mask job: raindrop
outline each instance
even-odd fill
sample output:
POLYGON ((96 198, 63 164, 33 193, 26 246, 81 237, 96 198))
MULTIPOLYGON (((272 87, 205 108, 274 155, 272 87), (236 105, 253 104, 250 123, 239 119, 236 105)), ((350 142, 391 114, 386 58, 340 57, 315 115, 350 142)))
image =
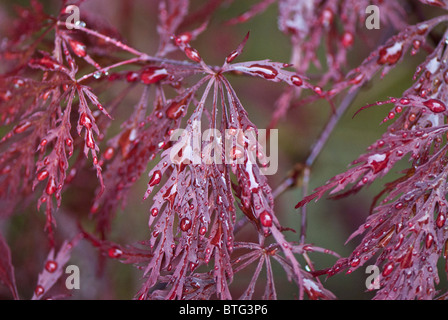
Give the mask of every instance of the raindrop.
POLYGON ((49 176, 49 172, 46 170, 42 170, 44 171, 39 172, 37 176, 37 178, 39 181, 43 181, 44 180, 49 176))
POLYGON ((108 256, 111 258, 118 258, 122 256, 123 252, 123 251, 118 248, 110 248, 108 251, 108 256))
POLYGON ((403 44, 400 42, 395 42, 395 43, 386 47, 381 49, 379 52, 379 57, 377 61, 378 64, 382 65, 387 64, 392 65, 398 62, 402 55, 403 48, 403 44))
POLYGON ((142 72, 140 76, 141 81, 145 84, 151 84, 156 83, 162 80, 167 77, 168 73, 166 69, 161 67, 156 67, 152 66, 152 67, 145 68, 142 72))
POLYGON ((184 51, 188 58, 194 61, 199 63, 202 60, 197 50, 193 48, 189 47, 186 47, 184 51))
POLYGON ((74 53, 79 57, 85 57, 86 55, 86 46, 80 42, 75 40, 71 40, 73 39, 69 40, 69 44, 74 53))
POLYGON ((46 188, 46 192, 48 195, 52 195, 55 191, 56 193, 57 188, 54 177, 51 177, 47 184, 46 188))
POLYGON ((160 183, 162 175, 160 170, 156 170, 153 174, 148 184, 149 184, 150 187, 152 187, 160 183))
POLYGON ((445 111, 446 109, 446 105, 441 101, 437 99, 430 99, 428 100, 423 102, 424 105, 429 108, 432 112, 436 113, 440 113, 445 111))
POLYGON ((54 260, 50 260, 46 262, 45 268, 48 272, 52 273, 56 271, 58 266, 57 262, 53 261, 54 260))
POLYGON ((291 82, 296 86, 301 86, 303 84, 303 80, 298 76, 297 75, 293 75, 292 77, 291 75, 291 82))
POLYGON ((190 229, 192 224, 191 220, 187 218, 183 218, 180 223, 180 229, 185 232, 189 230, 190 229))
POLYGON ((257 74, 262 76, 267 79, 274 79, 278 75, 278 71, 274 68, 269 66, 265 66, 258 64, 254 64, 249 67, 250 71, 257 74))
POLYGON ((259 218, 262 225, 262 226, 267 227, 272 227, 273 221, 272 216, 269 212, 265 211, 264 211, 260 214, 259 218))
POLYGON ((383 276, 387 276, 391 274, 394 269, 394 263, 392 262, 388 262, 390 263, 387 263, 384 267, 382 274, 383 276))
POLYGON ((99 79, 102 75, 102 72, 100 71, 95 71, 93 75, 93 76, 95 79, 99 79))
POLYGON ((44 294, 45 290, 41 285, 37 285, 34 292, 36 296, 40 296, 44 294))

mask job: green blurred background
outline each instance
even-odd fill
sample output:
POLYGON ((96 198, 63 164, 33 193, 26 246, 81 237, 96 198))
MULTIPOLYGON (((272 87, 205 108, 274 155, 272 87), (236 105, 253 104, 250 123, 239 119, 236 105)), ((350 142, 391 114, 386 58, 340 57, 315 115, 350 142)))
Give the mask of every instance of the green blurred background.
MULTIPOLYGON (((331 177, 345 170, 350 162, 354 160, 385 131, 386 126, 379 123, 390 110, 388 106, 370 108, 351 118, 361 106, 392 96, 399 97, 403 91, 411 85, 413 72, 423 57, 419 54, 413 57, 409 56, 384 79, 376 77, 361 91, 337 126, 323 151, 312 168, 310 190, 323 184, 331 177)), ((277 7, 273 4, 265 12, 246 23, 234 26, 222 26, 227 20, 243 12, 258 1, 239 0, 223 5, 213 16, 207 29, 193 44, 208 64, 221 65, 228 53, 235 49, 249 30, 250 36, 243 54, 237 61, 259 60, 268 58, 274 61, 289 62, 291 52, 290 39, 277 29, 277 7)), ((308 204, 308 242, 337 252, 342 256, 349 255, 358 242, 359 237, 344 245, 346 239, 367 217, 372 198, 382 189, 383 184, 398 177, 398 172, 405 168, 408 163, 402 162, 385 178, 354 196, 336 201, 324 199, 308 204)), ((151 54, 157 49, 158 40, 156 30, 158 1, 133 0, 125 1, 86 0, 81 9, 81 20, 84 11, 116 27, 131 46, 151 54), (123 16, 123 8, 130 8, 129 16, 123 16)), ((309 151, 329 117, 331 109, 326 100, 290 110, 287 117, 278 124, 279 134, 279 173, 269 177, 271 186, 275 189, 295 164, 304 161, 309 151)), ((96 266, 97 253, 88 243, 82 242, 75 251, 70 263, 79 265, 81 272, 81 290, 74 292, 73 298, 92 299, 130 299, 139 287, 141 273, 133 268, 113 261, 107 262, 104 273, 98 274, 96 266)), ((43 236, 31 231, 42 224, 43 215, 31 207, 29 212, 20 213, 0 223, 12 249, 13 261, 16 267, 19 292, 23 298, 30 297, 38 274, 26 269, 40 270, 41 265, 27 266, 31 261, 43 262, 47 251, 35 252, 30 244, 43 243, 43 236)), ((260 128, 265 128, 268 124, 277 99, 286 85, 246 77, 230 76, 231 82, 254 123, 260 128)), ((150 201, 141 201, 147 182, 146 173, 135 186, 125 209, 119 211, 113 223, 111 238, 119 243, 131 243, 148 238, 147 218, 150 201)), ((361 268, 350 275, 339 274, 327 280, 321 278, 326 288, 330 290, 340 299, 370 299, 373 295, 365 291, 365 280, 368 275, 361 268)), ((297 233, 288 232, 288 238, 294 240, 298 239, 300 228, 300 216, 294 207, 301 198, 301 189, 297 188, 280 195, 276 201, 276 212, 283 225, 296 229, 297 233)), ((289 283, 280 267, 273 262, 276 274, 276 285, 280 299, 294 299, 297 295, 297 288, 289 283)), ((20 4, 26 5, 29 1, 12 1, 0 0, 0 39, 11 26, 6 18, 14 16, 13 5, 20 4)), ((348 59, 353 67, 360 63, 370 50, 358 37, 348 59)), ((73 217, 62 209, 56 215, 61 234, 67 229, 72 233, 73 217)), ((316 253, 310 253, 317 269, 330 267, 336 260, 333 256, 316 253)), ((43 1, 47 13, 56 13, 59 7, 59 1, 43 1)), ((83 202, 80 194, 65 194, 62 199, 68 203, 83 202)), ((250 272, 236 277, 235 298, 242 288, 236 287, 250 277, 250 272)), ((207 1, 191 0, 193 10, 207 1)), ((130 105, 138 100, 138 95, 129 97, 126 101, 130 105)), ((246 226, 241 233, 250 232, 251 226, 246 226)))

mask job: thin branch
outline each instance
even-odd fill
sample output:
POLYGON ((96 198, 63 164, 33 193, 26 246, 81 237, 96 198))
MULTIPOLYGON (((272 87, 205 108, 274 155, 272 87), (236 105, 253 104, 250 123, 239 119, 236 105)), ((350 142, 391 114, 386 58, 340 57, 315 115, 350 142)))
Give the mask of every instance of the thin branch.
MULTIPOLYGON (((303 172, 302 191, 302 196, 304 197, 308 195, 308 191, 311 172, 311 168, 312 166, 324 147, 339 121, 358 94, 360 87, 358 87, 354 90, 349 92, 344 98, 336 112, 332 113, 330 118, 319 137, 316 143, 312 146, 311 151, 305 162, 305 168, 303 172)), ((305 244, 306 236, 307 214, 307 207, 305 204, 301 209, 301 225, 300 242, 305 244)))

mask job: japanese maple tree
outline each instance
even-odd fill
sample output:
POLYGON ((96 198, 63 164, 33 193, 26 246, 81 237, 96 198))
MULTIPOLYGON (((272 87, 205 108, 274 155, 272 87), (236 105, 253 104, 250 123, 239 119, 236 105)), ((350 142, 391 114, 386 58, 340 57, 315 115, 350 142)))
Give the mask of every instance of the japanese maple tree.
POLYGON ((92 247, 99 254, 95 261, 99 273, 116 260, 136 268, 140 278, 132 299, 278 299, 277 280, 281 272, 295 287, 294 299, 337 299, 322 279, 344 272, 349 274, 363 266, 376 265, 381 271, 374 299, 431 299, 447 297, 446 288, 438 288, 440 276, 448 272, 447 180, 448 28, 447 0, 390 1, 318 0, 261 0, 242 5, 239 1, 212 0, 208 1, 171 0, 149 1, 138 8, 156 22, 152 31, 140 29, 138 35, 151 41, 149 50, 133 40, 126 24, 132 20, 137 2, 115 1, 123 23, 107 23, 89 9, 98 0, 56 1, 57 5, 31 0, 28 6, 11 8, 10 4, 0 4, 0 18, 6 22, 0 43, 0 196, 2 227, 0 238, 0 281, 8 291, 4 298, 64 298, 71 293, 63 288, 64 269, 75 253, 86 258, 92 247), (351 121, 357 121, 358 114, 389 105, 381 125, 382 135, 344 171, 310 193, 309 184, 318 173, 313 167, 333 131, 356 97, 364 94, 376 77, 387 78, 394 68, 416 55, 423 58, 415 71, 412 86, 394 96, 358 108, 351 121), (328 194, 335 200, 357 193, 375 182, 385 184, 380 193, 371 195, 372 204, 365 221, 347 240, 362 236, 352 253, 345 257, 317 243, 309 243, 307 230, 310 202, 328 194), (261 129, 281 129, 284 122, 294 122, 299 133, 307 122, 296 118, 296 110, 321 103, 328 105, 329 116, 320 136, 307 145, 308 156, 295 162, 287 177, 265 174, 271 162, 268 148, 260 142, 261 129), (253 39, 247 31, 215 48, 222 62, 214 63, 200 42, 216 23, 222 31, 261 18, 276 6, 277 21, 267 21, 289 39, 289 61, 275 61, 269 56, 246 60, 244 51, 253 39), (145 207, 144 238, 130 242, 114 235, 116 230, 125 230, 135 216, 130 213, 137 192, 145 207), (36 221, 30 246, 38 253, 20 264, 13 261, 21 245, 12 232, 21 233, 16 218, 24 212, 24 220, 36 221), (264 125, 250 106, 249 91, 256 92, 260 83, 277 88, 264 125), (288 204, 288 215, 300 215, 299 225, 289 225, 284 204, 277 206, 278 197, 299 188, 303 198, 288 204), (369 5, 379 9, 381 28, 373 31, 366 28, 369 5), (399 178, 389 182, 379 181, 405 159, 409 162, 399 178), (314 252, 337 259, 333 265, 316 267, 312 259, 314 252), (20 288, 15 273, 28 274, 26 287, 20 288), (219 14, 231 8, 241 14, 223 19, 219 14), (243 288, 235 279, 250 277, 243 288), (126 219, 116 224, 121 209, 126 219), (26 263, 40 266, 27 271, 26 263), (222 141, 232 144, 223 152, 222 141))

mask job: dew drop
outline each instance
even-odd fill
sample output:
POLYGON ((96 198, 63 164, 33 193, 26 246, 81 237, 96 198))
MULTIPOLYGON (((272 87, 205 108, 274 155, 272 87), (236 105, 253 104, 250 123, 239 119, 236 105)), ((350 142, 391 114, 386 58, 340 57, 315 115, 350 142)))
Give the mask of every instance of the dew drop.
POLYGON ((95 73, 94 71, 93 77, 96 79, 100 79, 102 74, 102 72, 100 71, 96 71, 95 73))
POLYGON ((259 216, 260 221, 262 225, 262 226, 267 227, 272 227, 273 221, 272 215, 267 211, 263 211, 259 216))
POLYGON ((421 41, 417 39, 416 38, 413 42, 413 47, 416 51, 417 50, 419 49, 421 45, 421 41))
POLYGON ((357 267, 360 263, 361 260, 358 258, 354 258, 353 260, 352 258, 351 265, 353 267, 357 267))
POLYGON ((319 21, 320 19, 320 23, 325 27, 327 27, 333 22, 334 16, 334 15, 333 11, 329 8, 327 7, 322 11, 319 21))
POLYGON ((130 72, 127 73, 126 78, 127 81, 132 83, 133 82, 137 81, 138 79, 138 73, 130 71, 130 72))
POLYGON ((303 80, 298 76, 297 75, 293 75, 292 77, 291 75, 291 82, 296 86, 301 86, 303 84, 303 80))
POLYGON ((86 46, 80 42, 72 39, 70 41, 69 39, 69 44, 74 53, 79 57, 85 57, 86 55, 86 46))
POLYGON ((392 262, 388 262, 390 263, 387 263, 384 267, 382 274, 383 276, 387 276, 391 274, 394 269, 394 263, 392 262))
POLYGON ((118 258, 122 256, 123 252, 121 249, 117 248, 109 248, 108 252, 108 256, 111 258, 118 258))
POLYGON ((143 70, 140 76, 141 81, 145 84, 151 84, 156 83, 164 79, 168 76, 168 73, 166 69, 161 67, 157 67, 151 66, 152 67, 148 67, 143 70))
POLYGON ((45 290, 41 285, 37 285, 34 292, 36 296, 40 296, 44 294, 45 290))
POLYGON ((32 125, 29 121, 25 122, 21 124, 16 127, 15 126, 14 133, 18 134, 21 133, 22 133, 32 125))
POLYGON ((93 149, 95 148, 95 144, 92 131, 88 129, 86 137, 86 141, 85 142, 87 147, 91 149, 93 149))
POLYGON ((402 98, 399 100, 400 104, 404 105, 408 105, 410 102, 410 100, 406 98, 402 98))
POLYGON ((445 2, 441 0, 427 0, 427 2, 428 4, 440 7, 442 7, 442 8, 446 6, 445 2))
POLYGON ((52 195, 55 191, 56 193, 57 188, 54 177, 51 177, 47 184, 46 188, 46 192, 48 195, 52 195))
POLYGON ((191 60, 199 63, 202 60, 197 50, 193 48, 189 47, 185 47, 185 53, 190 60, 191 58, 191 60))
POLYGON ((240 53, 236 50, 234 51, 233 51, 226 57, 226 61, 227 63, 231 63, 239 54, 240 53))
POLYGON ((113 147, 109 147, 104 151, 103 156, 106 160, 111 160, 113 158, 115 151, 113 147))
POLYGON ((91 129, 92 126, 92 122, 90 118, 86 113, 82 113, 80 116, 79 124, 87 128, 87 129, 91 129))
POLYGON ((78 27, 82 27, 82 28, 86 27, 86 23, 84 21, 78 20, 75 22, 75 25, 78 27))
POLYGON ((348 31, 345 31, 343 35, 341 40, 342 44, 345 48, 348 48, 352 46, 354 42, 354 37, 352 33, 348 31))
POLYGON ((354 85, 361 83, 362 81, 365 77, 365 75, 361 73, 360 73, 357 75, 352 79, 350 81, 351 84, 356 84, 354 85))
POLYGON ((49 172, 46 170, 42 170, 42 171, 38 173, 37 178, 39 181, 43 181, 44 180, 49 176, 49 172))
POLYGON ((169 106, 166 111, 166 116, 171 119, 175 120, 181 117, 183 113, 185 108, 186 108, 187 98, 186 98, 179 101, 173 101, 169 106))
POLYGON ((18 89, 23 86, 25 82, 21 79, 15 79, 13 80, 14 88, 17 89, 18 89))
POLYGON ((190 229, 192 224, 191 220, 187 218, 183 218, 180 223, 180 229, 185 232, 189 230, 190 229))
POLYGON ((274 79, 278 75, 278 71, 274 68, 269 66, 265 66, 258 64, 254 64, 249 67, 250 71, 257 74, 262 76, 267 79, 274 79))
POLYGON ((373 170, 374 175, 375 174, 381 171, 387 167, 388 161, 388 156, 384 154, 380 155, 376 155, 369 157, 370 162, 368 163, 372 166, 373 170))
POLYGON ((427 249, 429 249, 432 245, 434 240, 434 236, 432 234, 428 233, 425 240, 425 244, 427 249))
POLYGON ((230 154, 229 155, 232 160, 236 160, 242 158, 244 155, 244 151, 240 148, 235 146, 230 150, 230 154))
POLYGON ((184 32, 178 35, 179 36, 174 37, 174 42, 175 40, 176 45, 186 44, 190 42, 192 38, 192 37, 191 33, 187 32, 184 32))
POLYGON ((439 213, 436 220, 436 224, 438 228, 442 228, 444 226, 446 218, 445 214, 444 214, 441 212, 439 212, 439 213))
POLYGON ((403 208, 403 203, 402 202, 398 202, 395 206, 396 209, 398 210, 403 208))
POLYGON ((321 87, 317 86, 316 85, 313 89, 315 93, 318 93, 316 94, 321 95, 322 93, 323 92, 321 87))
POLYGON ((57 262, 52 260, 48 260, 50 261, 47 261, 45 265, 45 268, 48 272, 52 273, 56 271, 58 266, 57 262))
POLYGON ((392 65, 398 62, 402 55, 403 45, 401 42, 395 42, 395 43, 384 48, 382 48, 379 52, 379 57, 377 61, 378 64, 382 65, 387 64, 392 65))
POLYGON ((150 187, 152 187, 160 183, 162 176, 161 172, 160 170, 156 170, 153 174, 148 184, 149 184, 150 187))
POLYGON ((430 99, 428 100, 423 102, 423 104, 433 112, 436 113, 440 113, 445 111, 446 109, 446 105, 441 101, 437 99, 430 99))

